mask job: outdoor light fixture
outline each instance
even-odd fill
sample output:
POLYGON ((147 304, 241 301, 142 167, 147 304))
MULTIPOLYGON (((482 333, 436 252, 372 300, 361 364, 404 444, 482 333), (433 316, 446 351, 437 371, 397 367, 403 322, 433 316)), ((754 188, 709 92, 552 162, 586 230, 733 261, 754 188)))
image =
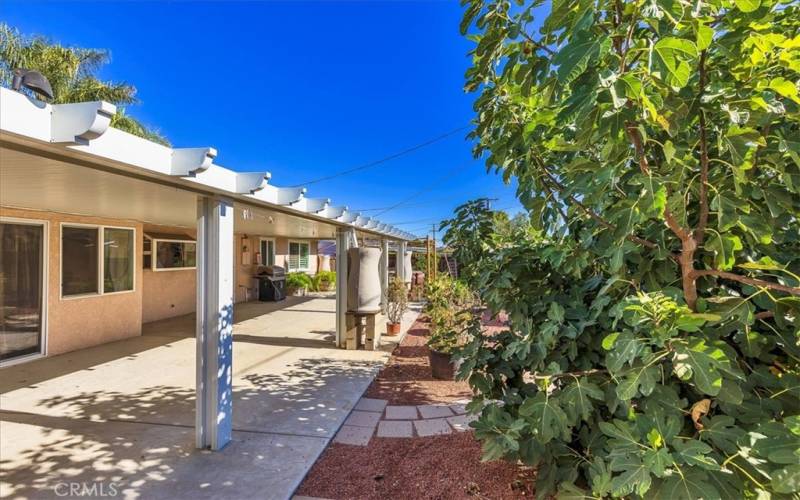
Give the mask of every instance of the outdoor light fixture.
POLYGON ((50 84, 46 77, 41 73, 37 71, 18 68, 13 71, 12 90, 19 91, 22 86, 49 99, 53 99, 53 92, 50 84))

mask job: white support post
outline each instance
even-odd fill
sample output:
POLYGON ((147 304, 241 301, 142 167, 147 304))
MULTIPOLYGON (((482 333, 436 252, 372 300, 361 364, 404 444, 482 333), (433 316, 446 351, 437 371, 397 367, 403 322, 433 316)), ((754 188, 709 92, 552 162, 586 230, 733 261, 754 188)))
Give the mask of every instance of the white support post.
POLYGON ((348 250, 354 237, 354 230, 347 228, 338 228, 336 235, 336 272, 337 276, 336 283, 336 343, 337 347, 344 347, 346 328, 347 295, 348 257, 348 250))
POLYGON ((197 297, 196 320, 197 372, 196 389, 196 444, 198 448, 217 450, 222 448, 230 441, 232 433, 232 345, 233 323, 233 250, 234 209, 231 201, 213 197, 199 197, 197 213, 197 297))
POLYGON ((381 301, 382 310, 384 314, 386 313, 388 304, 389 273, 389 245, 387 239, 383 238, 381 242, 380 275, 382 296, 381 301))
POLYGON ((396 260, 397 275, 402 281, 404 284, 407 280, 405 269, 405 257, 407 242, 403 240, 399 242, 398 247, 398 252, 396 260))

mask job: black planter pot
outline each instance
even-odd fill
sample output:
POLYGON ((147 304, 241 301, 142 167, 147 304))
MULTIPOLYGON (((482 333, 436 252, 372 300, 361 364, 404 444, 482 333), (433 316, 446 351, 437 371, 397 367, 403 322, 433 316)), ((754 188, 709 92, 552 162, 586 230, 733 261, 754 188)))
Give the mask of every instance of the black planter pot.
POLYGON ((451 355, 432 350, 429 350, 429 359, 433 377, 437 379, 446 380, 454 380, 455 376, 455 368, 452 362, 451 355))

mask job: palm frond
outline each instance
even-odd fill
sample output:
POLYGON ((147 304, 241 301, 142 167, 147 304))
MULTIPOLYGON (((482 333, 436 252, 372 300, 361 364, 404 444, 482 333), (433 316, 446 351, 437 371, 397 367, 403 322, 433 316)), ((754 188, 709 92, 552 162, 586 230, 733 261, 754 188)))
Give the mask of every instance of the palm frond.
MULTIPOLYGON (((11 87, 14 69, 21 68, 36 70, 42 73, 50 83, 54 94, 53 103, 70 103, 102 100, 118 105, 138 104, 135 86, 125 82, 104 81, 98 78, 97 73, 104 65, 110 62, 110 52, 104 49, 73 47, 66 47, 41 36, 26 37, 18 29, 0 21, 0 85, 11 87)), ((136 135, 169 146, 169 141, 156 129, 147 127, 125 113, 121 107, 119 111, 112 120, 112 126, 136 135)), ((27 91, 32 97, 37 97, 27 91)))
POLYGON ((157 129, 148 127, 144 125, 136 119, 126 113, 125 108, 119 108, 111 121, 111 126, 115 128, 166 146, 171 146, 169 140, 160 133, 157 129))

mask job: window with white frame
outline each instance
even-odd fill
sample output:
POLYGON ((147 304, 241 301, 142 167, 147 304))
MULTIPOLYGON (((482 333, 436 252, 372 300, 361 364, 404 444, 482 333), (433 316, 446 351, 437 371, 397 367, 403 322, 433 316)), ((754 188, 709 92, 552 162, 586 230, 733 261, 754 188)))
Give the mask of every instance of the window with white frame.
POLYGON ((275 240, 268 238, 260 238, 259 259, 259 264, 263 266, 273 266, 275 262, 275 240))
POLYGON ((292 272, 301 271, 309 271, 309 242, 289 241, 289 252, 287 262, 288 270, 292 272))
POLYGON ((177 240, 170 240, 152 239, 152 246, 155 258, 153 261, 153 270, 158 271, 170 270, 191 269, 196 268, 196 242, 185 240, 181 241, 177 240))
POLYGON ((134 290, 135 230, 131 228, 124 228, 103 226, 69 225, 61 226, 61 295, 65 297, 96 294, 97 295, 131 291, 134 290))

